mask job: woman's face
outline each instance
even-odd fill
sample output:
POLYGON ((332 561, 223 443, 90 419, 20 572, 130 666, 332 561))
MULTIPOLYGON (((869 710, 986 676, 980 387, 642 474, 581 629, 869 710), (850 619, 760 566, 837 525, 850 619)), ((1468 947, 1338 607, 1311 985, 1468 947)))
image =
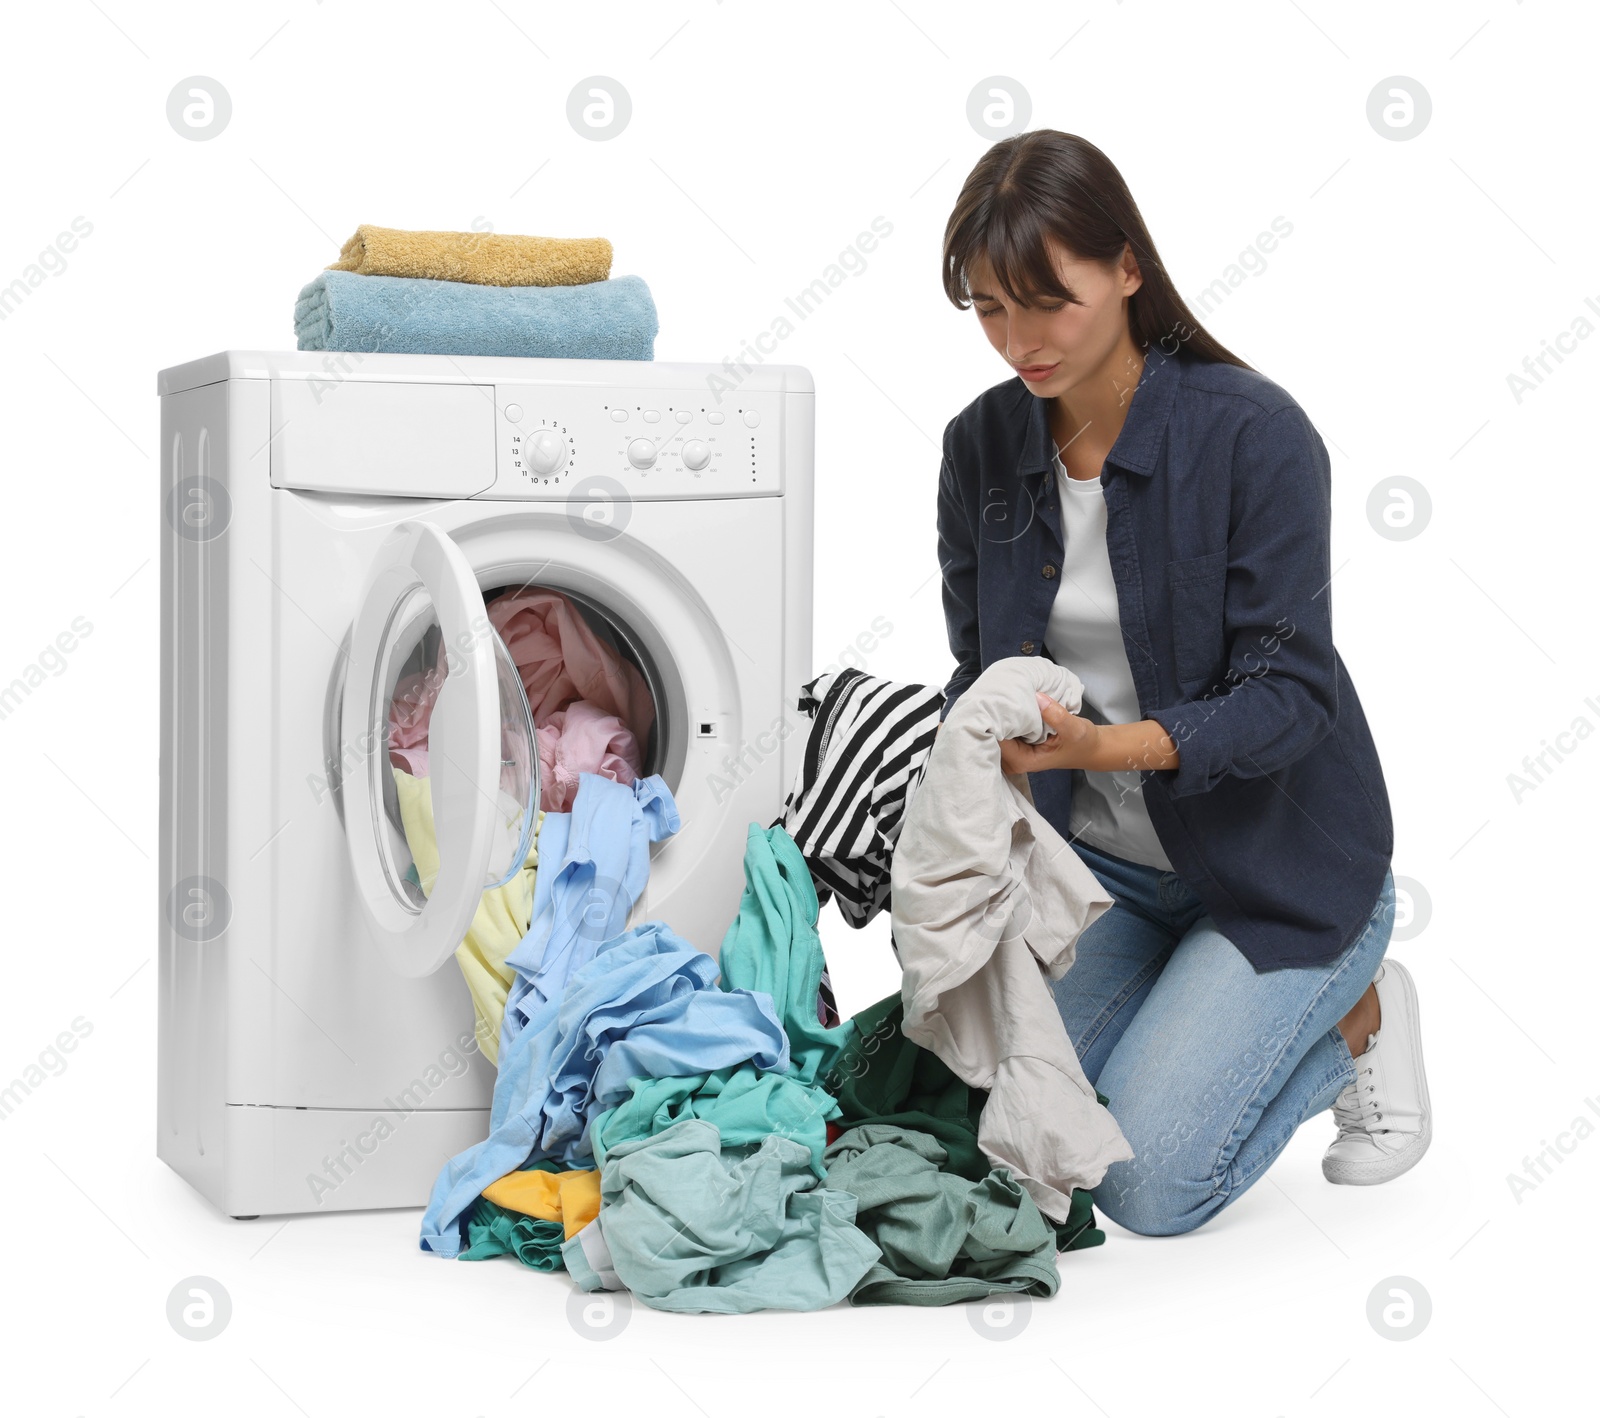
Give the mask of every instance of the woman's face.
POLYGON ((1107 265, 1074 257, 1053 241, 1048 246, 1056 272, 1075 300, 1063 301, 1049 299, 1029 309, 1013 301, 999 285, 986 258, 980 255, 969 268, 968 282, 973 308, 989 341, 1037 396, 1054 396, 1071 389, 1100 368, 1129 335, 1125 301, 1142 283, 1131 249, 1125 247, 1120 264, 1107 265))

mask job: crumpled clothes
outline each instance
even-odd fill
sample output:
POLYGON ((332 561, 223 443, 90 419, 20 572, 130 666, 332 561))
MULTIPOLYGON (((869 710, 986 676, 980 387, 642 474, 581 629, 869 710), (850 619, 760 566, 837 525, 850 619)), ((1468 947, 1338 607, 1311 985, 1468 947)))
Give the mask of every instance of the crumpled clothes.
POLYGON ((561 1245, 596 1218, 600 1203, 598 1170, 560 1170, 555 1162, 543 1158, 524 1170, 514 1171, 487 1186, 465 1216, 467 1247, 458 1253, 458 1260, 475 1261, 511 1254, 524 1265, 546 1272, 564 1268, 561 1245))
POLYGON ((505 1209, 546 1221, 561 1223, 566 1238, 572 1235, 597 1216, 600 1203, 600 1175, 597 1169, 553 1170, 554 1164, 544 1160, 527 1169, 512 1172, 485 1187, 482 1193, 483 1198, 505 1209))
POLYGON ((655 715, 654 701, 641 671, 599 638, 569 597, 544 587, 499 595, 487 603, 488 616, 518 667, 536 727, 547 722, 550 715, 579 698, 620 719, 641 746, 647 746, 655 715))
POLYGON ((638 780, 642 758, 636 739, 618 717, 585 700, 576 700, 551 714, 536 730, 541 768, 541 806, 548 811, 569 811, 576 796, 581 775, 588 771, 625 785, 638 780))
MULTIPOLYGON (((856 1200, 852 1194, 821 1186, 811 1170, 808 1149, 783 1136, 769 1134, 756 1147, 724 1150, 715 1124, 687 1118, 654 1137, 629 1140, 612 1150, 602 1168, 600 1216, 591 1225, 600 1229, 618 1280, 651 1308, 677 1312, 746 1313, 759 1309, 816 1310, 842 1300, 876 1261, 881 1251, 855 1224, 856 1200)), ((580 1288, 599 1288, 578 1265, 568 1264, 580 1288)), ((564 1244, 564 1253, 582 1246, 587 1228, 564 1244)))
POLYGON ((673 835, 681 825, 676 803, 663 777, 653 774, 625 786, 598 775, 582 775, 571 813, 547 812, 541 823, 540 868, 534 886, 531 915, 525 935, 506 958, 507 968, 514 972, 503 1015, 500 1045, 502 1055, 533 1013, 560 994, 572 972, 592 957, 600 943, 620 933, 649 879, 650 843, 673 835))
MULTIPOLYGON (((558 591, 538 588, 500 595, 486 603, 490 621, 506 646, 522 680, 536 731, 541 768, 540 807, 547 811, 569 811, 582 772, 593 772, 626 784, 639 778, 654 717, 654 702, 642 673, 596 634, 570 599, 558 591)), ((433 665, 399 679, 391 696, 388 721, 389 762, 416 777, 428 777, 428 734, 432 711, 446 678, 440 645, 433 665)))
POLYGON ((856 1226, 872 1239, 882 1254, 848 1296, 852 1305, 895 1304, 938 1306, 1012 1292, 1048 1299, 1059 1288, 1055 1233, 1033 1200, 1005 1168, 994 1168, 976 1182, 943 1169, 947 1156, 944 1146, 926 1133, 890 1125, 870 1124, 850 1128, 828 1147, 826 1186, 857 1197, 856 1226))
POLYGON ((646 922, 600 944, 590 960, 571 975, 562 994, 545 1002, 516 1037, 503 1046, 486 1139, 447 1162, 436 1180, 421 1227, 421 1248, 450 1256, 460 1249, 462 1218, 486 1186, 537 1159, 554 1158, 573 1168, 593 1167, 582 1141, 590 1113, 627 1098, 636 1079, 715 1070, 748 1061, 759 1069, 782 1072, 790 1066, 790 1046, 767 994, 716 989, 717 962, 659 922, 646 922))
POLYGON ((744 861, 745 884, 738 913, 719 948, 722 989, 746 989, 771 1000, 789 1041, 790 1059, 786 1074, 758 1073, 752 1065, 688 1076, 640 1077, 628 1098, 589 1120, 588 1149, 603 1164, 609 1151, 629 1139, 658 1133, 691 1116, 715 1124, 726 1146, 757 1142, 773 1131, 806 1146, 814 1174, 821 1176, 827 1121, 839 1115, 839 1105, 820 1082, 855 1033, 851 1023, 825 1027, 814 1009, 824 958, 817 930, 818 896, 804 856, 783 827, 749 823, 744 861))
POLYGON ((388 735, 390 764, 418 778, 428 776, 428 731, 433 707, 444 682, 444 670, 437 664, 424 670, 401 678, 396 685, 390 701, 388 735))
POLYGON ((793 1077, 758 1070, 749 1062, 730 1069, 677 1077, 640 1078, 633 1081, 633 1093, 614 1107, 592 1115, 584 1144, 601 1167, 614 1146, 659 1134, 680 1121, 695 1118, 715 1125, 728 1147, 758 1144, 763 1137, 776 1133, 806 1146, 814 1175, 821 1180, 830 1119, 837 1116, 839 1105, 822 1087, 803 1084, 793 1077))
POLYGON ((563 1269, 562 1246, 567 1236, 561 1223, 536 1218, 504 1208, 480 1196, 473 1203, 465 1219, 467 1244, 456 1257, 464 1261, 486 1260, 509 1254, 530 1268, 546 1272, 563 1269))
MULTIPOLYGON (((906 1039, 902 1031, 903 1001, 898 991, 850 1017, 855 1033, 821 1082, 838 1099, 840 1122, 828 1122, 828 1143, 833 1143, 847 1131, 864 1124, 888 1125, 931 1136, 947 1154, 940 1168, 974 1182, 983 1179, 994 1166, 979 1147, 979 1129, 988 1094, 958 1078, 938 1055, 906 1039)), ((1080 1250, 1103 1244, 1107 1235, 1097 1227, 1090 1191, 1080 1188, 1072 1191, 1070 1208, 1065 1219, 1046 1217, 1055 1231, 1057 1252, 1080 1250)), ((1096 1093, 1102 1107, 1108 1100, 1096 1093)))

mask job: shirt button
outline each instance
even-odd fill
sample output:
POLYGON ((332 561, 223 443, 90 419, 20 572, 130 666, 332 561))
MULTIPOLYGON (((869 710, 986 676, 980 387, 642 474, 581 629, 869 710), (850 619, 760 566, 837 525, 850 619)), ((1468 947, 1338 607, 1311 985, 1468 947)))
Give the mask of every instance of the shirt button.
POLYGON ((1057 568, 1052 564, 1046 564, 1042 569, 1042 574, 1045 579, 1054 579, 1057 573, 1057 568))
POLYGON ((1024 654, 1032 654, 1035 649, 1035 642, 1031 640, 1025 640, 1021 645, 1021 652, 1024 654))

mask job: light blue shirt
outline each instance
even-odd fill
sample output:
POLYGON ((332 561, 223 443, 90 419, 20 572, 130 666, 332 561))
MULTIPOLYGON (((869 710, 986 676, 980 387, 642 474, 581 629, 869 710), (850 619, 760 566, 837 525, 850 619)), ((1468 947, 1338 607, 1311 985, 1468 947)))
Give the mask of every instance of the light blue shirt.
POLYGON ((599 944, 620 932, 649 877, 650 843, 674 834, 681 825, 676 803, 662 776, 652 774, 626 786, 600 774, 582 773, 570 813, 546 813, 540 830, 539 857, 529 929, 505 962, 515 973, 501 1025, 500 1058, 533 1013, 550 998, 559 998, 570 974, 593 955, 599 944))

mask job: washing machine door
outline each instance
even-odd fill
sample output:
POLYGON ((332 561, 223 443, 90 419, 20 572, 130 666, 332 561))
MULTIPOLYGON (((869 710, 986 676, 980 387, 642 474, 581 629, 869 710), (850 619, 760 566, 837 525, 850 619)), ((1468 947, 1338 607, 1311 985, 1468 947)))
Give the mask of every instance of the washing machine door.
POLYGON ((459 546, 430 524, 409 522, 396 526, 382 544, 367 577, 353 628, 340 718, 343 744, 358 746, 343 781, 345 828, 355 887, 369 933, 385 959, 402 975, 423 976, 441 966, 460 944, 484 890, 503 884, 524 867, 538 812, 539 764, 534 726, 520 675, 488 617, 475 577, 459 546))

